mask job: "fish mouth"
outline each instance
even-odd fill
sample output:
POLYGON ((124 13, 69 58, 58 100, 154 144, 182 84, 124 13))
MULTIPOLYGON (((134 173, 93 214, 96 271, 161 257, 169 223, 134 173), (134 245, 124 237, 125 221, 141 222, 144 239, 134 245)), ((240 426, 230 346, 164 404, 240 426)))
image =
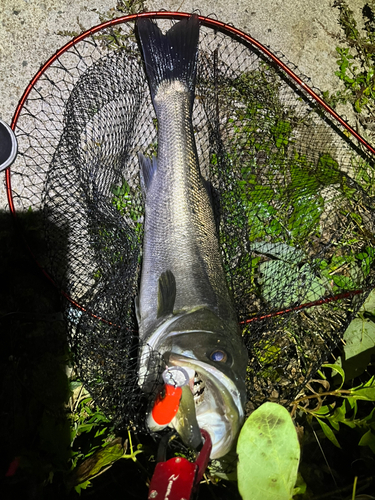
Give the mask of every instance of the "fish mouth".
MULTIPOLYGON (((199 427, 207 431, 210 435, 212 443, 211 459, 216 459, 221 457, 230 451, 236 440, 244 418, 244 413, 240 393, 233 381, 222 372, 210 364, 199 360, 178 354, 171 353, 169 357, 169 365, 183 367, 188 371, 190 378, 189 382, 194 401, 196 418, 199 427)), ((176 429, 178 433, 180 429, 176 429)))

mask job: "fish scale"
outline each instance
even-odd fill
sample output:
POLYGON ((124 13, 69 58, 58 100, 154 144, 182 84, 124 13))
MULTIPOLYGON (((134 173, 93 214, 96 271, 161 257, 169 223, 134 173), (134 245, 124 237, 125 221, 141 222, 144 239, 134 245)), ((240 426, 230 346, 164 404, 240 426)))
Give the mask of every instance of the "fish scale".
POLYGON ((157 289, 159 276, 168 269, 172 271, 175 277, 177 287, 175 307, 178 310, 204 305, 213 308, 217 314, 227 318, 230 300, 222 266, 211 202, 200 174, 193 135, 189 97, 187 90, 176 89, 156 98, 159 125, 158 134, 158 167, 147 192, 146 203, 144 254, 140 295, 140 313, 142 320, 142 335, 147 335, 148 331, 154 327, 157 321, 156 314, 157 289))

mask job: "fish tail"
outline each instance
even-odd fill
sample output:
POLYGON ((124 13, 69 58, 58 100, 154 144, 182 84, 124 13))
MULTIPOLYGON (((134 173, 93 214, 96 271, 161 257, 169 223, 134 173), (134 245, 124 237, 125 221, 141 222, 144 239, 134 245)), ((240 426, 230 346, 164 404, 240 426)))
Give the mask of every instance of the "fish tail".
POLYGON ((148 77, 152 99, 154 103, 159 88, 161 83, 177 81, 183 83, 190 95, 191 105, 194 99, 195 81, 196 76, 199 32, 199 19, 197 15, 192 16, 177 23, 164 35, 156 24, 147 18, 139 18, 137 21, 137 30, 143 53, 146 71, 148 77))

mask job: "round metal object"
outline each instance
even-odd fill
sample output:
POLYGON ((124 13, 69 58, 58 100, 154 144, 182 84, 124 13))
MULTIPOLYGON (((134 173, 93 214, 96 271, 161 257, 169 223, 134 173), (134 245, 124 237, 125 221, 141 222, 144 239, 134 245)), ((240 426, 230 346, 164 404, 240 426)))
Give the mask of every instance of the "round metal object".
POLYGON ((14 161, 17 155, 17 142, 16 137, 13 131, 4 121, 0 120, 0 171, 4 170, 10 166, 14 161))
POLYGON ((163 373, 163 379, 165 384, 172 385, 176 387, 181 387, 189 383, 189 376, 187 372, 183 367, 174 366, 166 369, 163 373))

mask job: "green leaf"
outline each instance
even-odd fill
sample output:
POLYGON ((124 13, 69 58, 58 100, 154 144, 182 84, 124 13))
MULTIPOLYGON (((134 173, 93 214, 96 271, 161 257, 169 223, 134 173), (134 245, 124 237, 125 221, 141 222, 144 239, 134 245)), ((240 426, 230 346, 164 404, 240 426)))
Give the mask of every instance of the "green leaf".
POLYGON ((243 500, 290 500, 297 478, 298 467, 300 456, 300 448, 295 427, 287 409, 275 403, 265 403, 250 415, 242 428, 237 445, 238 462, 238 487, 243 500))
MULTIPOLYGON (((371 360, 371 358, 375 353, 375 324, 372 318, 375 311, 375 290, 369 294, 369 295, 359 311, 359 316, 352 321, 345 332, 343 337, 345 344, 343 350, 345 359, 340 361, 346 374, 346 379, 350 380, 361 375, 371 360)), ((367 254, 371 260, 373 259, 373 249, 367 246, 366 250, 367 254)), ((357 257, 360 261, 366 254, 357 254, 357 257)))
POLYGON ((99 431, 96 431, 94 438, 99 437, 99 436, 104 434, 105 433, 106 433, 108 428, 106 427, 102 427, 104 428, 97 430, 99 431))
POLYGON ((317 177, 319 181, 322 185, 327 186, 332 184, 339 183, 342 175, 339 169, 338 164, 328 153, 322 155, 319 159, 317 173, 317 177))
POLYGON ((332 279, 336 285, 344 290, 353 290, 357 288, 357 286, 350 277, 337 274, 338 275, 332 275, 332 279))
POLYGON ((314 272, 310 265, 306 263, 302 267, 279 260, 272 260, 263 262, 259 266, 259 270, 261 274, 257 281, 262 285, 262 293, 265 300, 276 307, 286 307, 296 302, 301 301, 309 302, 320 299, 324 294, 326 289, 323 280, 315 276, 314 272))
POLYGON ((319 409, 315 410, 314 411, 314 415, 318 415, 325 416, 325 417, 331 414, 332 409, 330 406, 326 405, 322 405, 319 409))
POLYGON ((358 425, 361 426, 366 425, 366 426, 370 425, 372 428, 375 421, 375 408, 373 408, 371 412, 367 416, 360 420, 358 425))
MULTIPOLYGON (((334 418, 336 422, 339 422, 344 424, 351 428, 355 428, 356 426, 355 418, 356 410, 356 405, 355 401, 351 398, 345 398, 343 401, 341 406, 335 409, 333 418, 334 418), (347 411, 350 411, 351 416, 348 419, 346 416, 347 411), (353 412, 350 410, 354 410, 353 412)), ((328 419, 332 426, 337 430, 332 423, 332 419, 328 419)))
MULTIPOLYGON (((360 312, 365 311, 363 312, 368 312, 374 314, 375 314, 375 290, 373 290, 368 296, 366 300, 362 306, 360 310, 360 312)), ((372 261, 374 258, 374 254, 373 251, 375 250, 368 247, 367 246, 366 251, 372 261)))
POLYGON ((369 446, 373 453, 375 453, 375 436, 370 428, 363 436, 362 436, 358 444, 360 446, 369 446))
POLYGON ((344 334, 343 338, 345 342, 344 350, 345 356, 345 361, 360 354, 366 351, 369 351, 369 362, 375 346, 375 323, 369 319, 355 318, 350 324, 344 334))
POLYGON ((84 425, 79 425, 77 429, 77 433, 79 434, 92 431, 93 425, 94 424, 82 424, 84 425))
POLYGON ((319 195, 312 196, 309 192, 302 194, 307 188, 299 189, 300 192, 299 197, 296 193, 293 203, 293 212, 289 219, 288 228, 294 238, 302 239, 305 238, 312 233, 319 231, 319 221, 324 208, 324 199, 319 195))
POLYGON ((251 250, 261 254, 269 255, 275 258, 294 264, 298 264, 304 259, 305 255, 304 251, 280 242, 275 243, 271 243, 264 241, 259 242, 253 242, 251 245, 251 250))
POLYGON ((375 387, 367 388, 365 387, 357 389, 351 391, 351 397, 358 400, 375 401, 375 387))
POLYGON ((116 439, 103 448, 84 460, 74 472, 74 480, 75 484, 81 484, 98 474, 102 469, 111 465, 123 456, 125 451, 122 442, 121 438, 116 438, 116 439))
POLYGON ((341 406, 334 407, 330 405, 325 405, 321 406, 318 410, 314 410, 313 415, 317 418, 323 418, 327 420, 334 430, 339 431, 341 422, 351 428, 356 428, 357 422, 354 421, 356 413, 356 401, 352 398, 345 398, 342 402, 341 406), (352 412, 350 418, 346 418, 346 412, 348 411, 352 412))
POLYGON ((321 420, 322 419, 317 418, 317 420, 321 427, 325 435, 336 447, 341 448, 341 447, 333 431, 330 426, 321 420))
POLYGON ((91 486, 91 485, 90 481, 86 481, 84 482, 79 484, 74 487, 75 491, 80 495, 82 490, 84 490, 91 486))
POLYGON ((371 321, 367 319, 355 318, 350 324, 344 334, 345 348, 344 346, 345 358, 347 360, 361 353, 362 352, 373 348, 375 344, 375 324, 371 321))
POLYGON ((77 388, 82 387, 82 383, 79 381, 71 381, 69 385, 70 385, 70 389, 73 393, 77 388))
POLYGON ((343 385, 345 381, 345 373, 342 367, 336 364, 329 364, 327 363, 322 365, 323 368, 330 368, 334 371, 335 371, 341 376, 342 382, 339 388, 340 390, 343 385))
POLYGON ((338 421, 336 420, 335 416, 331 416, 333 417, 328 417, 328 420, 330 424, 334 430, 338 431, 340 430, 340 426, 338 421))
POLYGON ((352 417, 353 421, 356 417, 358 409, 357 401, 354 398, 348 397, 344 399, 346 400, 345 401, 350 410, 354 411, 353 412, 352 417))
POLYGON ((301 495, 305 494, 307 489, 307 485, 305 481, 300 473, 298 473, 297 479, 295 487, 293 491, 293 497, 296 495, 301 495))

